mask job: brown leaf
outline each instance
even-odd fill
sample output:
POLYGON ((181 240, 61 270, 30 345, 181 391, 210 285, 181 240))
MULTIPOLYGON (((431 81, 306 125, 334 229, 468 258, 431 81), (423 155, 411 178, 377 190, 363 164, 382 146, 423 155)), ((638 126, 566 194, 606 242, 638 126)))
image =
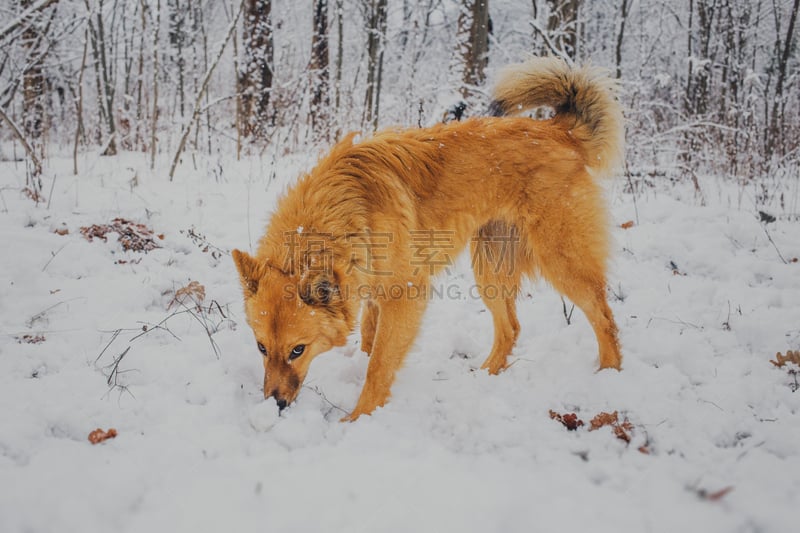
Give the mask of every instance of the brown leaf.
POLYGON ((52 232, 60 236, 64 236, 69 234, 69 229, 67 228, 57 228, 52 232))
POLYGON ((733 486, 729 486, 713 492, 709 492, 704 489, 699 489, 696 491, 699 497, 704 500, 713 502, 721 500, 723 497, 733 490, 733 486))
POLYGON ((617 410, 612 413, 601 412, 590 421, 590 425, 589 432, 606 426, 610 426, 615 436, 629 444, 631 440, 630 432, 633 430, 633 426, 627 418, 626 418, 620 423, 617 410))
POLYGON ((201 306, 205 299, 205 287, 197 281, 192 281, 187 285, 177 290, 174 296, 168 305, 168 310, 175 304, 187 305, 187 300, 194 304, 197 308, 201 306))
POLYGON ((623 229, 629 229, 631 228, 635 225, 634 221, 630 220, 620 224, 620 227, 623 229))
POLYGON ((111 224, 97 225, 93 225, 80 228, 81 234, 90 242, 97 238, 107 241, 107 233, 118 233, 118 240, 122 245, 123 249, 127 251, 147 252, 160 247, 154 240, 154 235, 152 230, 143 224, 137 223, 119 217, 112 220, 111 224))
POLYGON ((98 428, 89 433, 88 439, 93 445, 116 437, 117 433, 116 429, 111 428, 107 431, 98 428))
POLYGON ((608 425, 613 425, 617 424, 618 420, 618 412, 614 411, 613 413, 602 412, 595 416, 590 422, 590 431, 596 430, 608 425))
POLYGON ((792 363, 800 367, 800 350, 794 351, 788 350, 785 356, 779 352, 776 353, 776 360, 770 360, 771 363, 777 367, 784 367, 786 363, 792 363))
POLYGON ((579 419, 575 413, 568 413, 563 415, 556 412, 550 409, 549 413, 550 419, 556 420, 566 427, 568 430, 573 431, 577 430, 577 428, 583 426, 584 422, 580 419, 579 419))
POLYGON ((45 341, 46 339, 44 335, 38 335, 24 334, 24 335, 16 337, 17 342, 20 344, 24 343, 29 344, 39 344, 45 341))

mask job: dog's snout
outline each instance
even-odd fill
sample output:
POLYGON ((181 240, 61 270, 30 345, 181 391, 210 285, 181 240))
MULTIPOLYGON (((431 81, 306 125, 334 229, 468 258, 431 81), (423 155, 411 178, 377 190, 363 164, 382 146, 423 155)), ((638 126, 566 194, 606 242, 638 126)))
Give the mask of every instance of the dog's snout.
POLYGON ((287 406, 287 402, 286 400, 281 398, 282 399, 276 399, 276 402, 279 409, 281 412, 287 406))

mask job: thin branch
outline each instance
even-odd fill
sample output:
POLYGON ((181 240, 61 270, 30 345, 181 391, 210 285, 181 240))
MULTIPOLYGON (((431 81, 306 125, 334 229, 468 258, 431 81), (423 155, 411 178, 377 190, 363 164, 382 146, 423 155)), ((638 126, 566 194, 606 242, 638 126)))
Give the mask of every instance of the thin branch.
POLYGON ((38 0, 40 1, 30 7, 22 13, 15 19, 9 23, 0 30, 0 39, 2 39, 21 25, 35 13, 45 9, 59 0, 38 0))
POLYGON ((19 128, 10 117, 6 113, 0 106, 0 116, 9 126, 14 134, 18 139, 20 141, 34 166, 34 176, 40 176, 42 171, 42 166, 41 162, 19 128))
POLYGON ((568 65, 573 65, 573 60, 566 54, 561 50, 557 48, 547 35, 546 32, 541 29, 536 21, 530 21, 530 24, 533 28, 543 39, 548 48, 551 52, 553 54, 564 60, 568 65))
POLYGON ((765 224, 761 224, 762 228, 764 231, 770 243, 771 243, 779 257, 784 264, 788 264, 788 262, 781 253, 776 244, 772 238, 765 224))

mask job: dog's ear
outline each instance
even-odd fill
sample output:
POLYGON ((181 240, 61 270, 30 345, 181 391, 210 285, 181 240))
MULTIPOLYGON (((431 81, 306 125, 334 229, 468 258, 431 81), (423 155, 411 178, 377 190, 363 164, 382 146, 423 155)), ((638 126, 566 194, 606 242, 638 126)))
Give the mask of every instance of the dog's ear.
POLYGON ((234 249, 232 252, 232 256, 240 276, 240 280, 244 291, 245 299, 253 296, 257 293, 260 278, 262 273, 261 268, 258 262, 255 258, 244 252, 234 249))
POLYGON ((335 273, 322 271, 306 271, 301 280, 298 288, 300 297, 304 303, 308 305, 323 306, 328 306, 341 299, 339 285, 335 273))

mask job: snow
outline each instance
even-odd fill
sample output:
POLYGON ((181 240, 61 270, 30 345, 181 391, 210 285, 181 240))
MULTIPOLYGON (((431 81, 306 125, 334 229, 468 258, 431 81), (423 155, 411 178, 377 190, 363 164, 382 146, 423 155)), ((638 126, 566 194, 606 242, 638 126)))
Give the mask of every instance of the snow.
POLYGON ((796 527, 800 490, 800 393, 792 392, 793 376, 769 363, 775 352, 800 348, 800 264, 780 261, 800 256, 800 220, 785 215, 766 227, 759 222, 747 189, 715 177, 703 179, 705 206, 683 185, 651 187, 633 198, 619 183, 608 184, 615 243, 609 297, 621 331, 624 371, 596 371, 596 343, 584 316, 576 310, 567 326, 559 296, 542 283, 531 284, 518 302, 522 332, 509 369, 497 377, 478 370, 492 343, 491 317, 474 295, 467 257, 438 282, 454 289, 431 301, 420 335, 396 381, 390 404, 350 425, 338 421, 356 402, 368 362, 355 331, 348 346, 316 359, 297 402, 279 414, 274 400, 263 400, 261 360, 244 318, 238 277, 229 256, 206 247, 252 249, 281 191, 314 161, 312 156, 284 160, 274 169, 258 158, 210 163, 196 171, 185 161, 170 184, 162 161, 154 174, 142 155, 124 154, 114 159, 82 155, 79 176, 72 177, 70 159, 50 159, 45 174, 45 204, 37 205, 18 191, 26 184, 21 164, 0 163, 0 321, 0 531, 234 531, 485 531, 786 532, 796 527), (79 227, 110 222, 116 216, 143 223, 164 236, 160 248, 145 254, 124 251, 116 240, 86 242, 79 227), (617 411, 634 425, 630 445, 614 437, 610 429, 568 431, 547 414, 574 412, 587 423, 597 413, 617 411), (220 310, 205 314, 205 326, 183 308, 166 310, 177 289, 197 279, 220 310), (90 430, 116 428, 120 435, 96 446, 87 441, 90 430), (45 336, 38 345, 17 341, 24 334, 45 336), (637 219, 629 230, 618 225, 637 219))

